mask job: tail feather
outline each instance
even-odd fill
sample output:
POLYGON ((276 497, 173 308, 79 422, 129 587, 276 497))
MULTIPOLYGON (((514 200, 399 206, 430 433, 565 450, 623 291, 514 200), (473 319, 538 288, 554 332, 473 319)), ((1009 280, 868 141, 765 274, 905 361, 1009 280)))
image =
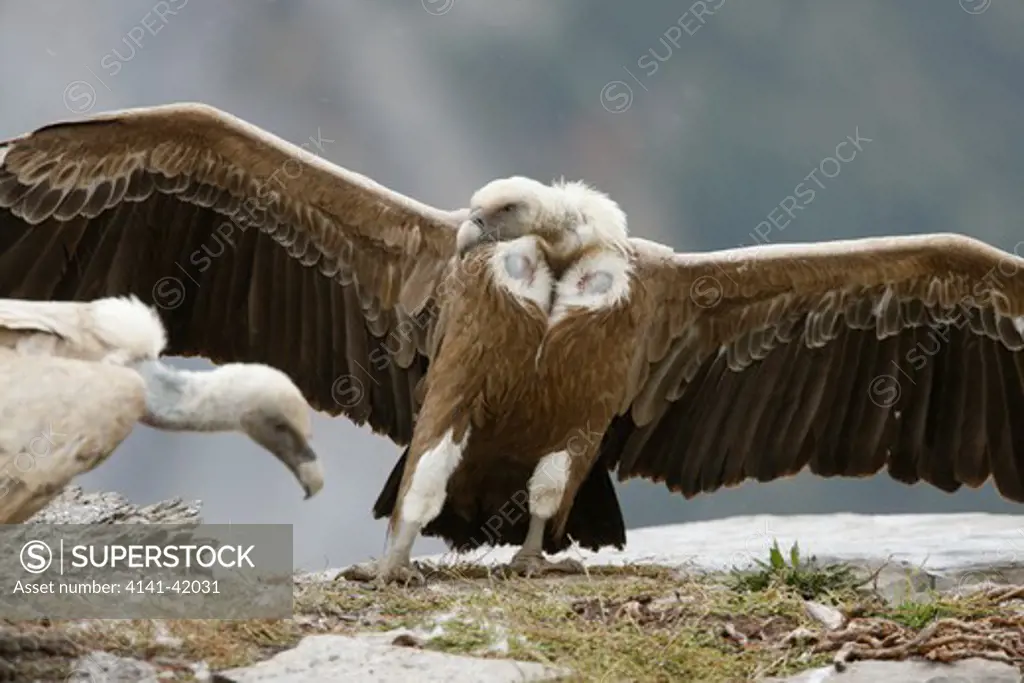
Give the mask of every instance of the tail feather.
POLYGON ((373 519, 379 519, 391 516, 397 502, 402 477, 410 449, 406 447, 396 464, 390 473, 373 507, 373 519))

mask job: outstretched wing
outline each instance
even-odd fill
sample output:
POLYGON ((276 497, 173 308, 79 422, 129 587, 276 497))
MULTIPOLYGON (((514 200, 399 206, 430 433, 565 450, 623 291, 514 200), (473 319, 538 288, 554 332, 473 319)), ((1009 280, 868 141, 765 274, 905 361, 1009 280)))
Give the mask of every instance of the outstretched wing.
POLYGON ((603 438, 604 455, 621 479, 646 476, 688 497, 752 479, 767 481, 807 468, 821 476, 869 476, 884 468, 896 479, 907 483, 925 481, 947 491, 982 485, 990 476, 1003 496, 1024 503, 1024 260, 962 235, 930 235, 730 250, 699 255, 684 255, 639 244, 639 271, 653 301, 624 409, 603 438))
POLYGON ((130 292, 159 307, 169 335, 168 354, 205 356, 216 362, 245 361, 271 364, 290 374, 317 409, 346 416, 404 444, 410 439, 416 387, 427 366, 435 324, 430 302, 453 252, 460 212, 445 212, 413 201, 319 157, 316 149, 295 146, 224 112, 202 105, 186 104, 129 110, 46 127, 0 144, 0 297, 83 301, 130 292))

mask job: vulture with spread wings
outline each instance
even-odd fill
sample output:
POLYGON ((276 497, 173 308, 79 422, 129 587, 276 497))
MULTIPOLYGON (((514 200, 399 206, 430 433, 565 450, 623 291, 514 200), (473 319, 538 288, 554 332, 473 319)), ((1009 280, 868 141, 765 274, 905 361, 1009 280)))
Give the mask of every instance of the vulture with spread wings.
POLYGON ((883 469, 903 483, 927 482, 948 492, 992 480, 1005 498, 1024 502, 1024 260, 965 236, 929 235, 685 254, 627 235, 625 216, 612 199, 580 183, 541 184, 521 177, 494 181, 473 194, 468 209, 448 212, 421 204, 216 109, 186 104, 132 110, 47 126, 0 144, 0 297, 78 301, 131 293, 157 305, 168 330, 168 354, 274 365, 290 375, 317 409, 365 424, 406 449, 375 505, 375 516, 390 516, 395 537, 376 575, 383 579, 410 576, 409 549, 418 533, 442 536, 453 547, 522 543, 512 564, 531 571, 557 566, 542 557, 575 541, 588 548, 624 544, 626 535, 611 478, 649 477, 688 497, 752 479, 768 481, 807 469, 822 476, 869 476, 883 469))

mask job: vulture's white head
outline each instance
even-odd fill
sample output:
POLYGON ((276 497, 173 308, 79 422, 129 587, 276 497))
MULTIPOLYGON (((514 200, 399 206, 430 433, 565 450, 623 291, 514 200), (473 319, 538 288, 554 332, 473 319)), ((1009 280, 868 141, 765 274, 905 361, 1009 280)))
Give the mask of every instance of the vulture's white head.
POLYGON ((486 241, 507 241, 529 234, 539 235, 557 250, 573 251, 593 245, 623 251, 629 243, 626 216, 617 203, 601 192, 580 181, 559 180, 549 186, 521 175, 492 181, 477 191, 471 198, 469 215, 459 228, 457 239, 457 249, 460 256, 479 243, 486 241))
POLYGON ((133 365, 146 384, 146 414, 142 421, 150 426, 162 429, 207 432, 240 431, 277 457, 293 474, 305 490, 307 498, 316 494, 324 484, 321 465, 310 443, 312 435, 312 409, 299 389, 287 374, 271 366, 255 363, 234 363, 217 366, 210 370, 183 370, 167 365, 157 358, 133 365))
POLYGON ((255 363, 237 363, 219 366, 207 373, 209 394, 224 405, 223 412, 237 416, 237 427, 254 441, 275 455, 296 476, 309 498, 323 487, 323 477, 318 459, 310 443, 312 436, 312 409, 298 388, 288 375, 274 367, 255 363))

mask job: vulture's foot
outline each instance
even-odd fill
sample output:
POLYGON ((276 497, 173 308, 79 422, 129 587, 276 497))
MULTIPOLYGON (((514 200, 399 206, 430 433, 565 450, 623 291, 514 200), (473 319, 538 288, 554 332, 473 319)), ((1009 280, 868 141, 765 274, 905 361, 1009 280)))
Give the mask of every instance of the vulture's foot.
POLYGON ((410 563, 405 565, 399 565, 388 568, 383 567, 378 571, 375 582, 378 586, 383 586, 394 583, 398 583, 406 586, 411 585, 426 585, 426 579, 423 573, 410 563))
POLYGON ((551 561, 539 554, 525 554, 520 552, 515 555, 508 567, 510 572, 528 577, 552 574, 581 574, 585 573, 584 565, 579 561, 567 558, 556 562, 551 561))
POLYGON ((396 583, 406 585, 415 584, 422 585, 427 583, 423 573, 410 563, 389 566, 383 559, 380 563, 370 563, 362 565, 355 565, 341 572, 338 576, 347 580, 376 584, 378 587, 396 583))

